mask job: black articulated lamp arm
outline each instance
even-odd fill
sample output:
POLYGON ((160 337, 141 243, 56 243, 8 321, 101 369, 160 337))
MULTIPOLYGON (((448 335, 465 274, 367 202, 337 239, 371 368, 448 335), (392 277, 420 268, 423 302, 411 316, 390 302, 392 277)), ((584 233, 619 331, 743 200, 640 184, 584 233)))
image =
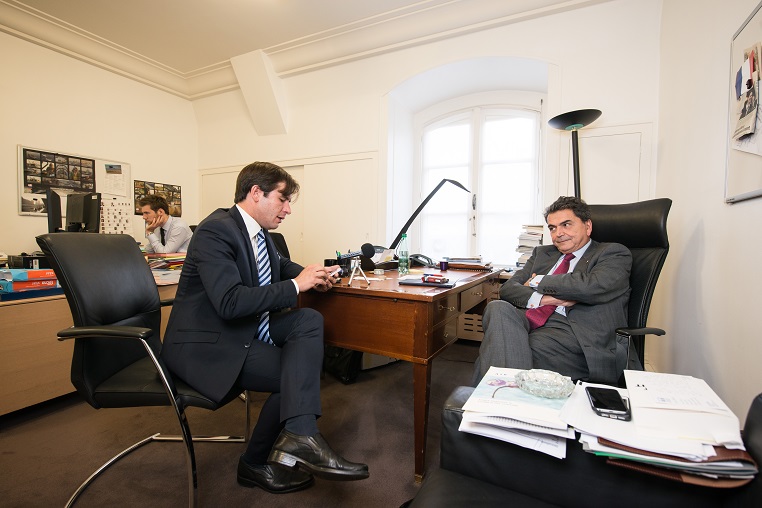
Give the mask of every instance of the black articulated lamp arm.
POLYGON ((405 234, 412 223, 420 213, 424 207, 444 184, 448 182, 453 184, 467 192, 471 192, 469 190, 457 181, 449 179, 443 179, 430 193, 418 207, 411 216, 402 228, 392 243, 389 248, 395 250, 401 239, 403 234, 405 234))

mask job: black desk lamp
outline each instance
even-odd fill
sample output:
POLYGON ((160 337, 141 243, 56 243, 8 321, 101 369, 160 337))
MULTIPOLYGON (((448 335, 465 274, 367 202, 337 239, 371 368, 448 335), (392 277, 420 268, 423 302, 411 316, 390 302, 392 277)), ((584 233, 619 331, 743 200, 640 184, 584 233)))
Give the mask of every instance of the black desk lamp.
POLYGON ((578 130, 590 124, 596 120, 601 116, 602 112, 596 109, 582 109, 561 114, 549 120, 548 124, 552 127, 561 130, 572 131, 572 147, 573 161, 574 187, 575 197, 581 198, 580 187, 579 154, 578 149, 578 130))

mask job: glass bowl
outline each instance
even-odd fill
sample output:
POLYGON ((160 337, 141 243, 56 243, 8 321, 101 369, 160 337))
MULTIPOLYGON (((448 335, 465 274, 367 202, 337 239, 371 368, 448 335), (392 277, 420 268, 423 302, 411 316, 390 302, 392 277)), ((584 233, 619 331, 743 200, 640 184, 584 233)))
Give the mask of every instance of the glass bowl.
POLYGON ((574 389, 574 385, 571 379, 556 372, 538 369, 520 371, 515 377, 516 382, 520 389, 533 395, 546 398, 564 398, 569 396, 574 389))

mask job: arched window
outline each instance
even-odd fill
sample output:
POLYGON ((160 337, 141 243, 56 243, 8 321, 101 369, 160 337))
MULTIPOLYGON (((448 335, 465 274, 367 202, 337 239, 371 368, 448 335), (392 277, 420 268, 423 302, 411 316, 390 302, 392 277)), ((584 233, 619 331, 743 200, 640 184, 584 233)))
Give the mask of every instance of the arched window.
POLYGON ((452 185, 444 185, 421 213, 419 236, 420 251, 436 260, 445 257, 480 256, 496 265, 514 265, 520 255, 516 250, 522 226, 534 222, 540 195, 540 163, 541 101, 535 98, 535 110, 525 105, 478 104, 442 112, 443 104, 417 115, 416 139, 418 143, 420 171, 416 171, 415 188, 423 199, 443 178, 456 180, 469 189, 470 194, 452 185))

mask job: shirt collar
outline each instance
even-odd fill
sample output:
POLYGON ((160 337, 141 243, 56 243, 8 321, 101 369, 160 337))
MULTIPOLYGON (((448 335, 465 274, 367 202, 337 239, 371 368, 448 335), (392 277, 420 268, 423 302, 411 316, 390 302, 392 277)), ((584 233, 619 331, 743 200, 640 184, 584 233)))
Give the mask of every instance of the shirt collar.
POLYGON ((238 204, 234 205, 237 207, 242 217, 248 233, 250 240, 254 241, 256 237, 262 229, 260 225, 242 208, 238 204))
POLYGON ((591 239, 588 239, 588 241, 583 247, 572 253, 573 254, 574 254, 575 259, 580 259, 584 254, 588 248, 591 244, 591 239))
POLYGON ((168 231, 170 227, 173 220, 173 218, 171 215, 167 215, 167 219, 165 223, 161 226, 161 229, 163 229, 166 231, 168 231))

